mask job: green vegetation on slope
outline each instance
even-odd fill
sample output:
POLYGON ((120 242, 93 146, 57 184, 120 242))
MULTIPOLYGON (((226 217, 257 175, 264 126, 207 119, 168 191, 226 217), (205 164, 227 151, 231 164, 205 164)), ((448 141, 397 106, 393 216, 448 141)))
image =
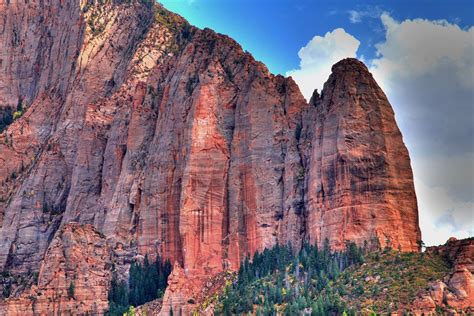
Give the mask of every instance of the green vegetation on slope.
POLYGON ((174 55, 178 54, 181 49, 191 40, 195 32, 195 28, 190 25, 187 21, 180 16, 171 12, 167 10, 159 4, 154 5, 154 18, 156 23, 163 27, 167 28, 170 33, 173 34, 173 40, 167 48, 166 54, 170 53, 174 55))
POLYGON ((364 249, 358 247, 353 243, 348 243, 346 251, 330 253, 329 244, 327 240, 322 250, 307 244, 295 255, 290 246, 277 246, 260 254, 256 253, 251 262, 247 259, 240 268, 237 281, 226 289, 216 306, 216 313, 227 315, 254 312, 258 315, 272 315, 278 312, 287 315, 296 315, 301 311, 305 310, 313 315, 321 315, 349 313, 353 313, 341 299, 339 295, 330 285, 332 281, 337 279, 341 271, 350 266, 363 264, 364 249))
POLYGON ((251 263, 246 259, 239 271, 237 281, 227 287, 222 296, 217 299, 216 314, 222 315, 254 313, 258 315, 297 315, 302 312, 313 315, 353 315, 362 313, 368 315, 389 313, 391 311, 409 311, 409 307, 418 293, 426 289, 429 282, 439 279, 448 273, 449 265, 441 256, 418 253, 402 253, 388 249, 369 253, 366 247, 360 248, 349 242, 345 251, 331 253, 327 244, 321 251, 312 246, 306 245, 294 256, 291 247, 277 246, 260 254, 256 253, 251 263))
POLYGON ((23 115, 26 110, 26 103, 25 105, 21 98, 18 102, 17 106, 15 111, 13 111, 13 108, 9 106, 2 108, 0 108, 0 133, 5 129, 12 123, 23 115))
POLYGON ((13 122, 13 111, 11 107, 7 107, 3 108, 0 108, 0 132, 1 132, 9 125, 13 122))
POLYGON ((393 311, 409 311, 407 307, 413 302, 419 292, 427 289, 430 282, 443 278, 449 272, 449 265, 443 257, 434 254, 412 253, 402 253, 387 249, 381 253, 377 252, 366 256, 366 263, 359 267, 345 270, 331 286, 337 288, 343 299, 351 307, 360 311, 372 311, 383 314, 393 311))

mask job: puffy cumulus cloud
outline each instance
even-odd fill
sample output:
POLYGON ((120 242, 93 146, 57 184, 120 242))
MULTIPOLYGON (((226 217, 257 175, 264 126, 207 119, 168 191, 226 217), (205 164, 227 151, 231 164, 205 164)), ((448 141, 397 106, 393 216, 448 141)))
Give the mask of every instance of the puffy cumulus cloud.
POLYGON ((472 139, 474 132, 473 120, 474 116, 474 27, 464 30, 446 21, 432 21, 419 19, 397 22, 386 13, 381 15, 381 20, 386 30, 386 41, 376 45, 378 57, 371 62, 370 68, 374 76, 384 89, 395 108, 400 123, 415 154, 438 153, 442 150, 447 153, 457 154, 474 150, 472 139))
POLYGON ((448 65, 459 78, 464 87, 472 88, 473 80, 474 32, 474 26, 467 30, 461 29, 458 25, 450 23, 444 20, 432 21, 423 19, 407 20, 400 23, 395 20, 387 13, 382 13, 381 20, 386 32, 386 41, 376 45, 377 54, 380 58, 373 60, 372 65, 374 71, 389 80, 393 80, 397 76, 407 78, 414 76, 418 76, 428 73, 432 73, 441 67, 448 65))
POLYGON ((360 44, 358 40, 350 34, 346 33, 344 29, 339 28, 327 33, 323 36, 315 36, 299 51, 300 65, 299 69, 288 71, 287 75, 293 77, 298 84, 304 96, 309 100, 315 88, 321 90, 331 71, 331 66, 340 60, 347 57, 355 57, 360 44))
POLYGON ((462 201, 449 194, 446 189, 440 186, 436 187, 427 186, 420 178, 415 177, 415 185, 417 194, 419 201, 419 208, 420 226, 422 233, 422 238, 427 245, 435 245, 444 244, 447 239, 454 236, 459 239, 474 236, 474 221, 472 211, 474 208, 474 203, 471 201, 462 201))

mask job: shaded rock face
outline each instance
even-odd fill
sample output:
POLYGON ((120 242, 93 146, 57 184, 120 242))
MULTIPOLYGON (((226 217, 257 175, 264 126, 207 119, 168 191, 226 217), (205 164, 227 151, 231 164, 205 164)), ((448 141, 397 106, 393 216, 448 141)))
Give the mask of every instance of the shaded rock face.
POLYGON ((50 245, 41 264, 37 283, 18 297, 8 299, 4 302, 0 302, 0 315, 56 315, 69 313, 80 314, 90 313, 95 314, 102 314, 108 310, 108 293, 107 289, 111 279, 111 261, 110 252, 106 244, 105 236, 99 233, 90 225, 81 225, 75 223, 64 225, 57 233, 50 245))
POLYGON ((83 29, 76 26, 81 22, 80 6, 71 1, 37 1, 27 4, 23 1, 3 1, 0 5, 0 74, 0 109, 9 106, 15 108, 20 101, 30 105, 38 95, 53 90, 59 96, 65 96, 72 72, 75 66, 74 60, 82 44, 83 29))
POLYGON ((364 65, 352 58, 336 64, 320 98, 316 95, 308 105, 292 79, 273 75, 231 39, 207 29, 198 30, 179 17, 148 1, 51 1, 45 2, 10 1, 0 5, 0 17, 3 21, 1 59, 9 62, 0 66, 0 107, 7 107, 22 99, 29 109, 0 135, 0 269, 18 274, 39 270, 48 248, 60 228, 72 222, 91 225, 106 236, 119 270, 125 272, 132 257, 137 254, 161 255, 183 268, 179 275, 200 280, 227 269, 235 270, 246 256, 277 243, 299 245, 306 240, 321 244, 327 237, 333 248, 343 248, 346 239, 362 243, 375 237, 405 251, 416 250, 420 237, 415 196, 409 158, 388 101, 364 65), (30 66, 32 55, 37 66, 30 66))
MULTIPOLYGON (((121 5, 111 2, 107 5, 80 3, 76 1, 51 1, 39 9, 37 2, 10 1, 3 4, 1 16, 17 16, 31 12, 47 12, 52 9, 54 16, 66 16, 70 14, 75 17, 74 32, 67 29, 71 19, 65 17, 60 25, 50 24, 46 17, 34 18, 58 38, 66 39, 80 33, 77 48, 71 53, 74 58, 63 57, 69 71, 61 80, 67 80, 67 88, 64 94, 55 83, 46 91, 39 90, 37 95, 22 118, 11 125, 0 137, 0 181, 3 185, 0 191, 2 222, 0 234, 0 266, 14 272, 24 272, 30 269, 37 270, 50 241, 63 219, 70 221, 77 218, 65 215, 78 210, 68 211, 68 202, 75 177, 76 164, 80 142, 85 138, 79 136, 84 129, 88 107, 97 102, 100 98, 110 94, 113 86, 123 81, 126 66, 131 62, 137 42, 147 28, 146 21, 150 21, 152 13, 143 9, 141 4, 121 5)), ((21 72, 2 71, 0 75, 1 81, 19 82, 23 76, 21 72)), ((16 51, 6 40, 1 44, 7 46, 1 51, 16 51)), ((44 63, 44 67, 57 68, 59 63, 44 63)), ((97 190, 95 183, 89 182, 89 192, 97 190)), ((20 20, 27 24, 23 28, 28 29, 29 24, 28 16, 20 20)), ((21 64, 21 57, 10 62, 21 64)), ((15 27, 4 32, 17 32, 15 27)), ((32 52, 23 58, 36 55, 32 52)), ((93 222, 89 219, 82 222, 93 222)), ((69 49, 60 45, 62 49, 69 49)))

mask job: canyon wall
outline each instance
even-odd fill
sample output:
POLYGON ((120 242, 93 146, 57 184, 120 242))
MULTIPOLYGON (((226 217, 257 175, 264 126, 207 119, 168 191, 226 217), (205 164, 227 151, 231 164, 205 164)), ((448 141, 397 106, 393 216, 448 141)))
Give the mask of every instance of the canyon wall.
MULTIPOLYGON (((327 238, 334 249, 342 249, 346 240, 353 240, 361 244, 378 238, 381 244, 407 251, 417 251, 420 238, 417 208, 409 157, 389 103, 365 66, 357 60, 347 59, 335 65, 320 97, 316 92, 308 104, 292 79, 274 75, 230 38, 207 29, 197 29, 178 16, 147 0, 74 1, 70 0, 28 1, 11 0, 0 4, 0 107, 14 106, 20 102, 25 105, 25 113, 0 134, 0 270, 21 276, 40 270, 61 231, 71 223, 89 225, 104 235, 114 267, 123 276, 134 257, 147 254, 152 257, 158 254, 178 265, 183 270, 176 275, 192 281, 178 281, 198 288, 207 277, 227 269, 235 270, 246 256, 277 243, 299 245, 305 241, 321 244, 327 238)), ((164 310, 173 304, 173 295, 167 293, 164 310)))

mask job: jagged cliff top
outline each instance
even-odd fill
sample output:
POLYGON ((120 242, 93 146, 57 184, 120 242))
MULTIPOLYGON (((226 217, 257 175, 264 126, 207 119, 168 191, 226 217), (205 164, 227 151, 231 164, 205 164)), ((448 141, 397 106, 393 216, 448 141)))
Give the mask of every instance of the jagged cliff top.
POLYGON ((366 72, 369 73, 367 66, 361 61, 355 58, 345 58, 333 65, 331 69, 333 73, 345 72, 352 71, 366 72))

